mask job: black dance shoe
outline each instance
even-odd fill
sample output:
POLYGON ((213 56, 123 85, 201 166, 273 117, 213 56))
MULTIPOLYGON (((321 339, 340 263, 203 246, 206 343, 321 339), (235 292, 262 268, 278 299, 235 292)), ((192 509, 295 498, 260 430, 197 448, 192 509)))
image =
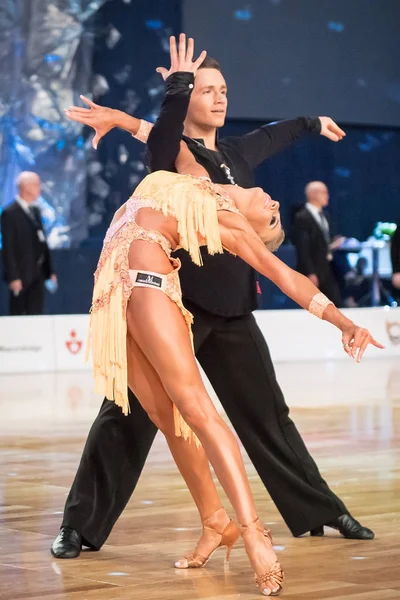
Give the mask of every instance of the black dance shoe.
MULTIPOLYGON (((373 531, 368 528, 363 526, 349 514, 344 514, 333 521, 325 525, 327 526, 336 529, 346 538, 350 539, 369 540, 374 539, 375 535, 373 531)), ((324 526, 321 526, 310 531, 311 536, 315 537, 324 535, 324 526)))
POLYGON ((69 559, 78 557, 80 554, 82 546, 82 536, 75 530, 69 527, 62 527, 58 535, 52 544, 51 551, 52 555, 56 558, 62 558, 69 559))

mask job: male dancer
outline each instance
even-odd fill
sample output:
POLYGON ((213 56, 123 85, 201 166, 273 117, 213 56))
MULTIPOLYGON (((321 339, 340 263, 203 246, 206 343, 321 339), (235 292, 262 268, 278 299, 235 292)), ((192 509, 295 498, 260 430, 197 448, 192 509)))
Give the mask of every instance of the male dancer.
MULTIPOLYGON (((293 535, 298 536, 310 531, 312 535, 324 535, 324 525, 335 527, 347 538, 373 539, 374 533, 358 523, 324 481, 289 415, 289 411, 277 382, 267 345, 251 313, 257 306, 256 273, 241 260, 226 253, 219 256, 203 255, 204 267, 193 275, 193 268, 183 253, 180 257, 183 263, 181 274, 184 302, 195 318, 193 329, 196 354, 263 482, 293 535)), ((167 91, 160 115, 148 141, 148 153, 151 170, 173 170, 182 136, 198 162, 204 166, 215 183, 236 183, 244 187, 254 186, 252 170, 263 161, 307 133, 320 133, 337 142, 345 133, 329 118, 301 118, 265 126, 246 136, 217 141, 216 130, 224 124, 226 110, 226 84, 215 60, 203 60, 194 84, 193 41, 189 40, 186 52, 186 39, 182 34, 177 52, 175 40, 171 38, 171 70, 158 69, 167 80, 167 91)), ((98 549, 102 546, 134 490, 156 433, 155 429, 133 394, 129 393, 131 412, 126 418, 114 403, 105 400, 89 434, 78 471, 66 503, 62 527, 52 547, 52 554, 60 559, 79 556, 82 544, 98 549)), ((92 102, 93 115, 86 122, 96 129, 96 140, 117 124, 136 134, 138 121, 125 115, 113 124, 106 111, 106 124, 92 117, 98 107, 92 102)))

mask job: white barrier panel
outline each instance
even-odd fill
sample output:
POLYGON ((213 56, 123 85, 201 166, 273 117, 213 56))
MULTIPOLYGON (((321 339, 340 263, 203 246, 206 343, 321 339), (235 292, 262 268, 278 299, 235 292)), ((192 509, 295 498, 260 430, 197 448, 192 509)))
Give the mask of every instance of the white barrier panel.
MULTIPOLYGON (((25 317, 4 317, 0 319, 0 373, 59 371, 77 371, 91 368, 91 364, 84 361, 85 348, 89 319, 89 315, 62 315, 60 316, 25 317)), ((256 311, 255 316, 269 346, 273 361, 332 360, 348 358, 342 348, 340 332, 331 325, 318 319, 301 310, 256 311)), ((381 351, 372 347, 367 350, 364 358, 389 357, 400 357, 400 308, 391 309, 381 308, 368 308, 343 311, 358 325, 368 328, 376 339, 385 345, 385 350, 381 351)))
POLYGON ((91 367, 90 361, 86 364, 84 359, 88 333, 89 315, 60 315, 52 317, 54 325, 55 355, 55 369, 58 371, 73 371, 87 369, 91 367))
MULTIPOLYGON (((277 311, 256 311, 255 316, 269 347, 274 361, 328 360, 349 358, 343 350, 340 331, 330 324, 320 320, 303 310, 279 310, 277 311)), ((374 338, 385 346, 384 351, 369 347, 363 358, 370 358, 400 356, 400 308, 391 309, 385 308, 366 308, 364 309, 352 309, 343 311, 350 319, 358 325, 369 329, 374 338)))
POLYGON ((25 317, 1 317, 0 322, 0 373, 37 372, 55 371, 54 338, 53 322, 51 317, 29 316, 25 317))

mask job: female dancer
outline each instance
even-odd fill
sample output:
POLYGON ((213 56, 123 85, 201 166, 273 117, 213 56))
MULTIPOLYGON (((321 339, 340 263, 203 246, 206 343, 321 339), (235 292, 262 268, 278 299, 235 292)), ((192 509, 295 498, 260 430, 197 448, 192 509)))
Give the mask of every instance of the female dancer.
POLYGON ((170 256, 171 251, 179 246, 187 250, 196 264, 201 264, 200 245, 206 245, 210 253, 226 250, 238 255, 271 280, 303 307, 337 326, 341 331, 345 351, 359 361, 369 343, 381 347, 367 331, 356 326, 331 304, 308 279, 293 271, 272 254, 266 245, 273 249, 283 238, 279 214, 279 204, 258 188, 247 190, 234 186, 216 186, 203 177, 207 174, 183 144, 176 163, 179 174, 158 172, 146 177, 126 204, 118 210, 107 233, 95 278, 91 320, 93 363, 97 390, 121 406, 125 413, 128 409, 127 382, 157 427, 165 434, 175 459, 193 494, 196 504, 201 506, 205 534, 193 553, 175 565, 181 567, 203 566, 217 547, 226 546, 229 552, 239 533, 220 505, 207 463, 208 459, 233 506, 239 521, 246 550, 256 574, 256 581, 263 595, 277 595, 282 589, 283 573, 273 551, 271 541, 259 522, 238 445, 232 433, 218 414, 204 387, 193 353, 190 333, 191 315, 182 304, 178 274, 179 262, 170 256), (210 498, 208 517, 203 509, 207 504, 203 497, 210 498))

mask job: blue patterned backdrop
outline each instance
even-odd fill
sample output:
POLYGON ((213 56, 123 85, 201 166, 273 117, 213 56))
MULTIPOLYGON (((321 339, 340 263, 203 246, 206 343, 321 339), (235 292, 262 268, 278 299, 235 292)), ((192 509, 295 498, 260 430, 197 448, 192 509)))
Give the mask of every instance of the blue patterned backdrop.
POLYGON ((105 0, 31 0, 2 0, 0 11, 0 105, 1 109, 0 196, 2 205, 9 203, 15 194, 15 178, 21 170, 33 170, 38 172, 42 178, 43 188, 40 204, 51 247, 67 247, 79 245, 80 241, 88 236, 85 195, 86 171, 85 148, 80 126, 67 120, 63 111, 65 107, 77 101, 79 91, 90 86, 92 70, 92 39, 91 24, 93 18, 105 0))

